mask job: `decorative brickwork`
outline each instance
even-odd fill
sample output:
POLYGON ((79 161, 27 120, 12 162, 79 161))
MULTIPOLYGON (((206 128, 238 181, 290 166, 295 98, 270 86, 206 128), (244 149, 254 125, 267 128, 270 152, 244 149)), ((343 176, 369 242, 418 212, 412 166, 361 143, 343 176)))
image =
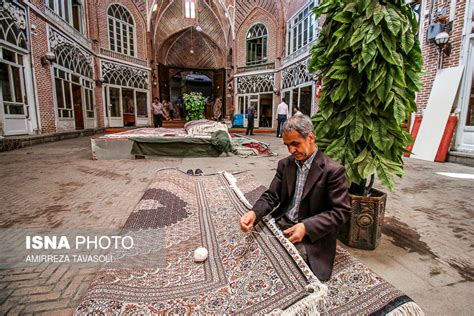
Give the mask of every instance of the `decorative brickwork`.
POLYGON ((278 23, 275 18, 268 12, 258 7, 253 10, 241 24, 237 31, 235 45, 236 50, 235 50, 237 59, 236 62, 238 67, 244 67, 246 64, 246 40, 247 34, 251 27, 256 24, 259 23, 263 24, 267 29, 268 33, 267 52, 267 62, 274 62, 277 56, 277 45, 279 40, 277 35, 278 23))

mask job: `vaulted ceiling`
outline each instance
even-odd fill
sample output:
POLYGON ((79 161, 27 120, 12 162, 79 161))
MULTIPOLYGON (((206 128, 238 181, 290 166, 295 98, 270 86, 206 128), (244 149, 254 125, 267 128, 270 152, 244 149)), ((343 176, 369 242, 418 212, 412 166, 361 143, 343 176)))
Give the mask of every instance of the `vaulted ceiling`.
POLYGON ((150 30, 152 35, 152 46, 155 52, 155 61, 172 66, 181 66, 201 68, 214 67, 221 68, 226 66, 226 57, 232 47, 235 35, 239 28, 252 13, 257 8, 265 10, 275 21, 275 25, 283 25, 284 13, 287 9, 288 4, 295 0, 197 0, 196 19, 185 19, 184 14, 184 0, 156 0, 151 2, 150 30), (189 58, 190 44, 190 31, 192 26, 196 35, 193 42, 195 54, 189 58), (158 9, 152 13, 151 9, 155 2, 158 9), (201 33, 196 32, 197 25, 202 29, 201 33))
POLYGON ((225 16, 224 7, 212 0, 198 1, 198 6, 196 11, 197 18, 193 20, 184 18, 184 0, 165 0, 161 6, 156 12, 152 21, 153 46, 155 50, 156 60, 167 65, 193 67, 207 67, 218 68, 225 67, 225 55, 229 48, 229 36, 230 24, 225 16), (195 52, 193 58, 188 58, 189 52, 191 48, 191 29, 194 25, 193 38, 193 49, 195 52), (197 26, 201 28, 201 32, 196 31, 197 26))
POLYGON ((190 27, 169 37, 163 44, 158 57, 160 61, 167 65, 191 68, 219 68, 223 67, 224 60, 223 59, 223 53, 220 48, 216 45, 214 41, 202 32, 198 32, 190 27))

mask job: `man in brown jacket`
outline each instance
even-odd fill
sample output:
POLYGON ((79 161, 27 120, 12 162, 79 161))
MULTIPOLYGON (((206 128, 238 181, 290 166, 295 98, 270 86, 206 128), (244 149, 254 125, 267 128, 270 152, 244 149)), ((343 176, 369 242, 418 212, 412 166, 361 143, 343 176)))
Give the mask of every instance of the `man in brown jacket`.
POLYGON ((245 232, 250 230, 266 215, 271 213, 289 240, 294 244, 315 274, 320 280, 325 281, 329 279, 331 275, 336 251, 336 238, 338 230, 350 216, 351 209, 344 167, 323 154, 316 146, 312 123, 310 118, 305 115, 298 115, 290 118, 283 127, 283 141, 292 155, 279 161, 276 174, 268 190, 262 194, 251 210, 242 216, 240 220, 240 228, 245 232))

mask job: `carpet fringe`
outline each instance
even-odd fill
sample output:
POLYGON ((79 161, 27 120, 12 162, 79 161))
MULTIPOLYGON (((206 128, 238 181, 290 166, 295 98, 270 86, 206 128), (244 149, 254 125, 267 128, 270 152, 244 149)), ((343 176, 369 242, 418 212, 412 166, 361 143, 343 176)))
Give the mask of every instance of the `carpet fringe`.
POLYGON ((252 206, 239 188, 238 189, 237 183, 237 179, 231 174, 227 172, 224 172, 223 174, 229 184, 229 185, 233 190, 241 201, 249 210, 252 209, 253 205, 252 206))
POLYGON ((324 300, 327 294, 327 289, 322 290, 320 284, 311 285, 311 284, 307 287, 313 289, 313 293, 310 294, 306 297, 300 300, 280 313, 279 315, 285 316, 298 315, 320 315, 320 311, 324 311, 324 300))
POLYGON ((408 302, 387 313, 388 316, 404 316, 408 315, 413 316, 423 316, 425 315, 421 308, 414 302, 408 302))

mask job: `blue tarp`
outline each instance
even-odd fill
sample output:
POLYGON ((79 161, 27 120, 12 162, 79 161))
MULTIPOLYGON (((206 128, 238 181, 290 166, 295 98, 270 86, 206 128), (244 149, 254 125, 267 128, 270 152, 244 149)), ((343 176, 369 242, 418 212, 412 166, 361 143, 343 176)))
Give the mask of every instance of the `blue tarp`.
POLYGON ((247 116, 244 114, 234 114, 233 118, 233 122, 232 127, 243 127, 244 125, 244 118, 247 116))

